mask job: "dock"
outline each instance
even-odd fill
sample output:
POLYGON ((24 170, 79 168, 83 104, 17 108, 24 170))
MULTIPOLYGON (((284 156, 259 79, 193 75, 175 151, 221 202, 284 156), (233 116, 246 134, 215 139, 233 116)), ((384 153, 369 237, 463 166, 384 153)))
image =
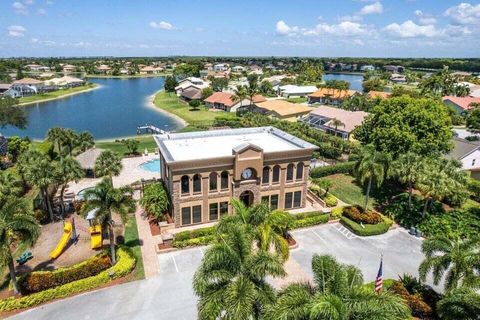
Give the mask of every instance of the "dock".
POLYGON ((147 125, 139 126, 137 128, 137 134, 163 134, 167 132, 153 125, 145 124, 147 125))

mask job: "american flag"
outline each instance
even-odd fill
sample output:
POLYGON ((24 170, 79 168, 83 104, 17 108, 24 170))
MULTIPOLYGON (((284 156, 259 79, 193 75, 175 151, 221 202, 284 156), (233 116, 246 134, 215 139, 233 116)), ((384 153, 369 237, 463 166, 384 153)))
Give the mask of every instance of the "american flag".
POLYGON ((378 272, 375 283, 375 291, 376 293, 380 293, 382 289, 383 283, 382 275, 383 271, 382 272, 383 266, 383 258, 381 258, 381 260, 378 272))

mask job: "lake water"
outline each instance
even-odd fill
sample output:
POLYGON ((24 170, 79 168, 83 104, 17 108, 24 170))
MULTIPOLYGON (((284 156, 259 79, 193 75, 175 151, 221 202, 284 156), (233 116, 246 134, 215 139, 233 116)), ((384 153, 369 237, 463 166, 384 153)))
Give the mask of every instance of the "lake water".
MULTIPOLYGON (((25 130, 9 127, 0 130, 3 135, 8 136, 16 135, 29 137, 33 139, 44 139, 49 128, 56 127, 62 127, 71 128, 77 131, 89 131, 97 139, 110 139, 136 135, 137 126, 151 124, 161 129, 170 131, 179 128, 179 123, 167 115, 147 106, 147 101, 150 96, 163 87, 164 79, 160 77, 153 78, 111 79, 91 79, 90 81, 99 84, 101 88, 61 99, 24 106, 28 116, 28 125, 25 130)), ((322 79, 327 80, 335 79, 348 81, 351 85, 350 89, 362 91, 362 76, 349 74, 325 74, 322 79)))
POLYGON ((0 129, 1 133, 7 136, 15 135, 28 136, 33 139, 43 139, 50 127, 62 127, 71 128, 77 131, 89 131, 97 139, 105 139, 123 137, 136 135, 137 126, 148 124, 154 125, 164 130, 173 130, 179 127, 179 123, 166 114, 162 113, 147 105, 148 97, 164 87, 164 79, 159 77, 153 78, 113 79, 92 79, 88 81, 100 84, 101 88, 61 99, 25 106, 28 117, 28 127, 24 130, 10 127, 5 129, 0 129))
POLYGON ((363 77, 362 75, 350 74, 337 74, 327 73, 323 75, 323 80, 342 80, 346 81, 350 83, 350 89, 352 90, 356 90, 361 92, 363 90, 362 85, 363 77))

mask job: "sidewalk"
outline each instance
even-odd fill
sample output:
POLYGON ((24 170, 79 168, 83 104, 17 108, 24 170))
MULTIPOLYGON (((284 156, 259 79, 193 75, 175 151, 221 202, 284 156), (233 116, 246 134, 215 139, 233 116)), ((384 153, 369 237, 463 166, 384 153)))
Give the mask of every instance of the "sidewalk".
POLYGON ((152 236, 150 230, 150 226, 147 217, 142 214, 144 214, 143 209, 138 205, 135 214, 139 235, 139 239, 141 242, 141 249, 144 266, 146 280, 155 276, 159 273, 159 268, 156 250, 155 247, 160 242, 161 236, 152 236))

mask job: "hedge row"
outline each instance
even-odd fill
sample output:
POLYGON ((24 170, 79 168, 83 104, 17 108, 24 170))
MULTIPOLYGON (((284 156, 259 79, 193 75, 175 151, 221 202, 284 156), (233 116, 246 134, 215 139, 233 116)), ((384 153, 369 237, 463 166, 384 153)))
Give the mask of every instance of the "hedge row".
POLYGON ((382 234, 386 233, 389 229, 392 223, 391 219, 384 218, 382 222, 374 225, 368 224, 364 224, 364 228, 359 224, 352 220, 351 220, 344 216, 341 216, 340 222, 351 231, 357 235, 362 236, 370 236, 382 234))
POLYGON ((183 248, 196 246, 207 245, 211 243, 215 240, 215 235, 210 235, 202 236, 198 237, 184 240, 177 240, 177 238, 174 239, 172 245, 176 248, 183 248))
POLYGON ((343 173, 344 174, 348 174, 352 173, 354 168, 355 163, 356 162, 352 161, 351 162, 339 163, 339 164, 320 167, 317 167, 311 170, 310 174, 311 178, 319 178, 335 174, 343 173))
POLYGON ((4 312, 19 309, 31 307, 56 299, 62 298, 96 288, 107 283, 112 280, 118 278, 128 275, 135 268, 136 260, 129 248, 123 247, 119 247, 117 251, 117 263, 109 269, 103 271, 97 275, 65 284, 57 287, 18 298, 12 297, 0 300, 0 311, 4 312))
POLYGON ((106 253, 102 253, 77 264, 66 268, 62 268, 52 271, 39 271, 30 273, 27 275, 20 278, 18 282, 22 294, 29 294, 42 291, 82 279, 96 275, 107 268, 111 267, 111 261, 109 257, 106 253))
POLYGON ((175 240, 178 241, 184 241, 190 239, 214 235, 216 228, 217 227, 213 226, 211 227, 207 227, 194 230, 189 230, 180 232, 175 234, 175 240))
POLYGON ((317 215, 314 215, 300 219, 295 220, 294 225, 293 223, 292 229, 302 228, 326 223, 329 221, 329 214, 327 214, 319 212, 317 215))

